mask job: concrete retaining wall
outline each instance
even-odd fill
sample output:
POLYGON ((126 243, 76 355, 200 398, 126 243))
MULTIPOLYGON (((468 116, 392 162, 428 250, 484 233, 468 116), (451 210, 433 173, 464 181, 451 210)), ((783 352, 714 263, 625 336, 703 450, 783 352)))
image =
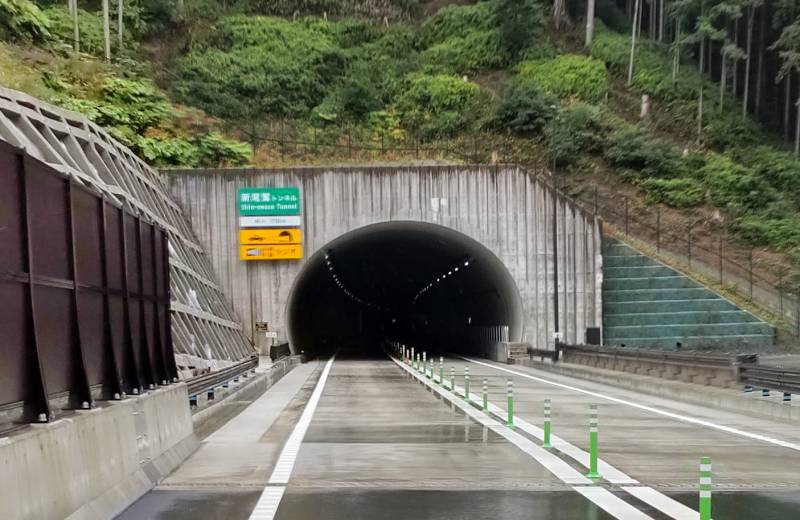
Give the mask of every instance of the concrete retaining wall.
POLYGON ((509 341, 524 341, 542 349, 552 344, 554 327, 553 297, 554 293, 552 219, 555 212, 557 223, 559 314, 562 342, 584 344, 586 327, 599 327, 601 322, 601 257, 598 221, 558 195, 554 212, 552 191, 536 174, 514 166, 438 166, 402 165, 387 167, 340 167, 169 171, 168 176, 174 196, 180 201, 220 278, 224 292, 232 297, 237 314, 246 320, 252 336, 255 321, 266 321, 278 335, 278 342, 288 340, 284 312, 294 281, 306 262, 242 262, 238 256, 238 220, 237 189, 244 187, 298 186, 302 192, 305 259, 345 232, 375 223, 402 220, 431 223, 449 227, 481 243, 497 255, 516 282, 524 309, 524 331, 522 335, 511 333, 509 341))
POLYGON ((194 435, 185 384, 177 384, 88 411, 80 411, 69 417, 48 424, 33 425, 17 435, 0 440, 0 518, 7 520, 27 519, 36 520, 87 520, 112 518, 149 490, 194 451, 198 444, 194 435))

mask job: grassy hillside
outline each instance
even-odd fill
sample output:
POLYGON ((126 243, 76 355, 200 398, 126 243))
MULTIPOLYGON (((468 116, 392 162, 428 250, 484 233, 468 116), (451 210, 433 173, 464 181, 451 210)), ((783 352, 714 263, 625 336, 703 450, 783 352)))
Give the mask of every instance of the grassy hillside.
MULTIPOLYGON (((733 96, 719 103, 719 86, 700 73, 686 51, 675 76, 669 45, 642 38, 638 45, 635 73, 627 86, 630 39, 626 18, 610 3, 598 3, 599 19, 592 47, 583 48, 582 26, 556 30, 549 24, 550 5, 538 0, 491 0, 433 8, 436 4, 394 0, 347 3, 332 0, 230 3, 225 9, 213 2, 193 4, 183 13, 161 13, 157 0, 138 6, 120 49, 115 44, 113 65, 102 64, 102 33, 97 12, 81 12, 86 21, 84 55, 75 58, 66 50, 72 34, 60 6, 41 11, 46 26, 29 32, 27 42, 7 44, 0 56, 16 72, 0 81, 86 113, 156 165, 271 163, 280 149, 283 161, 330 160, 336 147, 349 149, 347 160, 353 160, 352 143, 366 143, 384 153, 371 154, 378 159, 392 158, 392 148, 445 144, 487 161, 493 150, 505 161, 554 167, 580 191, 584 178, 601 179, 607 192, 635 194, 648 203, 662 203, 678 214, 719 214, 718 222, 742 244, 767 248, 800 266, 800 162, 757 122, 743 115, 733 96), (703 84, 706 106, 698 139, 697 92, 703 84), (640 118, 640 99, 646 93, 653 103, 648 117, 640 118), (224 139, 220 129, 250 145, 224 139), (147 78, 155 77, 168 97, 147 78)), ((28 5, 28 0, 0 0, 28 5)))

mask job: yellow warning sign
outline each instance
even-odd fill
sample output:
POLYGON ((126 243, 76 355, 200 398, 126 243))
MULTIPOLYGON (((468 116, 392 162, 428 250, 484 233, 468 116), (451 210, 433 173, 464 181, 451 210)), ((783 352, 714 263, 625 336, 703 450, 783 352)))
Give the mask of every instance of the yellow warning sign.
POLYGON ((239 229, 239 244, 298 244, 302 243, 302 230, 299 228, 278 229, 273 228, 269 229, 239 229))
POLYGON ((302 259, 303 255, 303 246, 300 244, 276 244, 272 245, 240 245, 239 248, 240 259, 245 260, 279 260, 302 259))

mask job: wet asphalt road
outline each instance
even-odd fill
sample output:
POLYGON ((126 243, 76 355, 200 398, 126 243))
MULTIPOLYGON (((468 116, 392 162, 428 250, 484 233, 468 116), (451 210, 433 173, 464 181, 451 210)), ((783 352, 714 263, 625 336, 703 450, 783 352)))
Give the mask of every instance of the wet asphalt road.
MULTIPOLYGON (((332 519, 542 519, 589 520, 614 518, 568 487, 504 439, 475 422, 418 383, 387 359, 336 359, 276 516, 280 520, 332 519)), ((696 452, 702 452, 706 443, 717 449, 724 481, 743 490, 714 494, 714 519, 771 520, 800 518, 800 487, 770 488, 770 481, 778 481, 784 474, 800 473, 794 454, 772 447, 754 446, 748 454, 748 443, 714 435, 629 410, 607 407, 600 424, 612 431, 631 423, 636 436, 606 432, 603 456, 616 466, 696 509, 697 494, 690 490, 696 480, 696 452), (738 468, 737 457, 750 462, 765 453, 772 467, 754 467, 750 480, 725 468, 738 468), (654 432, 662 430, 673 439, 658 450, 652 450, 654 432)), ((283 390, 296 393, 270 424, 245 447, 237 446, 237 440, 211 441, 153 492, 149 493, 118 518, 124 520, 247 519, 262 491, 280 447, 291 431, 320 373, 310 370, 283 390)), ((536 423, 539 399, 545 392, 560 404, 558 415, 559 433, 577 445, 585 438, 582 413, 587 402, 571 394, 557 395, 536 384, 514 380, 519 397, 519 413, 536 423)), ((505 376, 497 378, 492 401, 500 404, 505 376)), ((636 506, 655 520, 668 518, 638 501, 636 506)), ((475 379, 497 375, 490 370, 470 366, 475 379)), ((631 504, 634 499, 615 493, 631 504)), ((458 359, 447 362, 461 368, 458 359)))

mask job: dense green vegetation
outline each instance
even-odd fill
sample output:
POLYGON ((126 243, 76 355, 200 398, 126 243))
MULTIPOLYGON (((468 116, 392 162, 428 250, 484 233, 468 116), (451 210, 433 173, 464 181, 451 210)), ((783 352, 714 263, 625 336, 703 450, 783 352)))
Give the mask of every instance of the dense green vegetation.
MULTIPOLYGON (((640 37, 635 42, 634 66, 628 79, 632 47, 629 18, 612 2, 598 0, 592 44, 581 48, 574 41, 583 41, 582 28, 549 24, 553 6, 541 0, 485 0, 466 5, 447 5, 430 17, 415 19, 424 3, 410 0, 329 0, 264 2, 255 0, 218 4, 213 0, 187 4, 184 12, 157 0, 142 0, 127 11, 122 47, 112 41, 114 62, 88 80, 71 65, 0 81, 32 90, 63 105, 84 112, 155 165, 243 164, 253 159, 250 146, 222 136, 223 127, 259 150, 291 127, 293 139, 317 142, 379 141, 381 147, 489 136, 514 140, 517 149, 533 150, 543 163, 568 173, 592 167, 616 173, 617 182, 638 186, 647 201, 679 208, 715 207, 724 210, 726 226, 745 242, 783 251, 800 263, 800 163, 772 131, 750 116, 733 93, 710 78, 726 74, 707 65, 701 73, 695 60, 698 48, 712 39, 730 69, 743 60, 718 27, 733 20, 724 9, 705 14, 690 0, 675 3, 684 18, 664 36, 640 37), (136 62, 149 38, 166 30, 181 35, 181 52, 171 54, 158 81, 164 92, 145 78, 150 71, 136 62), (648 95, 653 109, 639 118, 640 96, 648 95)), ((5 38, 43 43, 70 64, 71 20, 61 5, 39 10, 27 0, 0 0, 0 34, 5 38)), ((102 18, 96 10, 79 10, 83 53, 103 58, 102 18)), ((781 32, 773 53, 793 71, 795 33, 782 30, 800 11, 793 14, 779 13, 781 32)), ((504 160, 523 160, 530 155, 508 153, 504 160)), ((577 7, 567 2, 567 10, 575 17, 577 7)))

